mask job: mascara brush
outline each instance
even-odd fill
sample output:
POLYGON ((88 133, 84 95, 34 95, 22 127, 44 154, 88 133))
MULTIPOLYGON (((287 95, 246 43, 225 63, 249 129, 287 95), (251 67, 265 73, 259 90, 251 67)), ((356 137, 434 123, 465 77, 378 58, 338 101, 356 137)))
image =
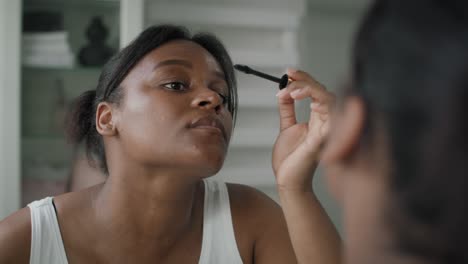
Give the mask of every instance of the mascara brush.
POLYGON ((268 74, 257 71, 245 65, 236 64, 234 67, 237 70, 247 74, 251 74, 271 81, 275 82, 279 84, 279 88, 280 90, 286 87, 291 80, 287 74, 285 74, 280 78, 275 77, 268 74))

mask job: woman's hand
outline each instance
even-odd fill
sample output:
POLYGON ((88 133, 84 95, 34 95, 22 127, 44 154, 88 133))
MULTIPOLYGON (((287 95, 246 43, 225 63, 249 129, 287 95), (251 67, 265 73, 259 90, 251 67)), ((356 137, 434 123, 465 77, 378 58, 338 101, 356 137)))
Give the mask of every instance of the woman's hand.
POLYGON ((289 234, 298 263, 320 263, 339 264, 341 256, 340 251, 341 244, 339 236, 330 219, 312 190, 312 178, 319 160, 321 148, 327 138, 329 131, 331 110, 335 102, 335 96, 305 72, 289 70, 288 75, 294 81, 278 94, 278 98, 280 118, 280 133, 275 144, 273 154, 273 168, 275 173, 279 195, 289 234), (310 117, 307 123, 298 125, 294 108, 295 100, 300 100, 305 98, 311 98, 312 102, 310 110, 310 117))
POLYGON ((325 87, 318 82, 307 73, 290 69, 287 73, 293 81, 284 89, 277 94, 279 107, 280 121, 280 133, 276 141, 273 152, 272 162, 278 188, 283 190, 298 191, 305 191, 310 190, 312 183, 312 178, 319 160, 321 147, 328 136, 331 111, 335 102, 335 96, 326 90, 325 87), (295 100, 299 100, 311 97, 310 117, 308 123, 297 123, 295 109, 295 100))

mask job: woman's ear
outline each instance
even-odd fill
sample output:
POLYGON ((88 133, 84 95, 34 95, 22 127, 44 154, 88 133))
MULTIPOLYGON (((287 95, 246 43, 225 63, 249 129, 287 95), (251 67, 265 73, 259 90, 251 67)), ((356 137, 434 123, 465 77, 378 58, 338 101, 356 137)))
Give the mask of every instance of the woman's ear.
POLYGON ((102 102, 97 106, 96 117, 96 128, 99 134, 103 136, 113 136, 115 135, 117 131, 116 129, 115 118, 113 115, 113 110, 112 105, 107 102, 102 102))
POLYGON ((341 108, 337 109, 332 119, 330 134, 324 149, 322 160, 326 165, 340 163, 347 160, 351 156, 358 145, 364 129, 366 114, 364 102, 361 98, 354 96, 346 98, 341 108))
POLYGON ((339 204, 343 204, 344 192, 344 184, 343 180, 340 176, 350 171, 348 162, 354 153, 359 143, 364 128, 366 115, 364 102, 359 97, 348 97, 340 108, 337 107, 332 117, 331 124, 330 133, 322 154, 322 161, 326 169, 326 179, 328 190, 334 198, 339 204))

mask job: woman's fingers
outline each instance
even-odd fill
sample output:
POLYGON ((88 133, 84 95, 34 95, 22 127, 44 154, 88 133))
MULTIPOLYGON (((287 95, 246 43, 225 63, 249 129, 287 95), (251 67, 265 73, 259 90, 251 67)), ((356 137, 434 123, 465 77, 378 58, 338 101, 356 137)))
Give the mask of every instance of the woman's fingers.
POLYGON ((310 97, 314 102, 322 104, 328 104, 333 103, 334 99, 334 95, 326 90, 320 85, 306 81, 294 81, 287 87, 292 90, 291 97, 296 100, 306 99, 304 98, 310 97))
POLYGON ((280 131, 282 131, 296 124, 297 122, 296 117, 294 99, 289 95, 292 90, 288 87, 277 93, 278 100, 280 120, 280 131))
POLYGON ((333 93, 328 92, 325 87, 308 74, 302 71, 288 69, 287 72, 290 78, 294 80, 284 89, 277 93, 279 106, 280 120, 280 127, 281 131, 297 124, 294 100, 301 100, 307 98, 312 98, 311 113, 316 113, 320 115, 327 115, 330 113, 335 101, 335 97, 333 93))
POLYGON ((288 69, 287 72, 288 76, 293 80, 294 80, 290 85, 295 92, 292 94, 292 98, 298 100, 303 99, 307 97, 310 97, 321 104, 325 103, 329 103, 334 101, 334 95, 326 90, 326 88, 320 83, 307 73, 303 71, 292 69, 288 69))
POLYGON ((290 69, 287 69, 287 73, 290 78, 297 81, 304 81, 316 84, 322 86, 319 82, 315 80, 312 76, 307 73, 303 71, 297 70, 292 68, 288 68, 290 69))
POLYGON ((329 114, 331 111, 330 105, 326 104, 321 104, 316 102, 312 102, 310 105, 311 111, 313 111, 323 115, 329 114))

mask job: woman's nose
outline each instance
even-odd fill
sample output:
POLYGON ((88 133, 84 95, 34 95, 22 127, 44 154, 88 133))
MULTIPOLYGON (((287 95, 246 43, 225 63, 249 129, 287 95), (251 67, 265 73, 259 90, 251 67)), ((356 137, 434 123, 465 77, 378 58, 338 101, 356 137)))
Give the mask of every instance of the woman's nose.
POLYGON ((201 108, 209 110, 210 109, 214 109, 218 113, 221 109, 223 102, 223 101, 220 95, 216 92, 212 90, 208 89, 204 89, 203 91, 198 93, 192 102, 192 106, 194 107, 201 108))

